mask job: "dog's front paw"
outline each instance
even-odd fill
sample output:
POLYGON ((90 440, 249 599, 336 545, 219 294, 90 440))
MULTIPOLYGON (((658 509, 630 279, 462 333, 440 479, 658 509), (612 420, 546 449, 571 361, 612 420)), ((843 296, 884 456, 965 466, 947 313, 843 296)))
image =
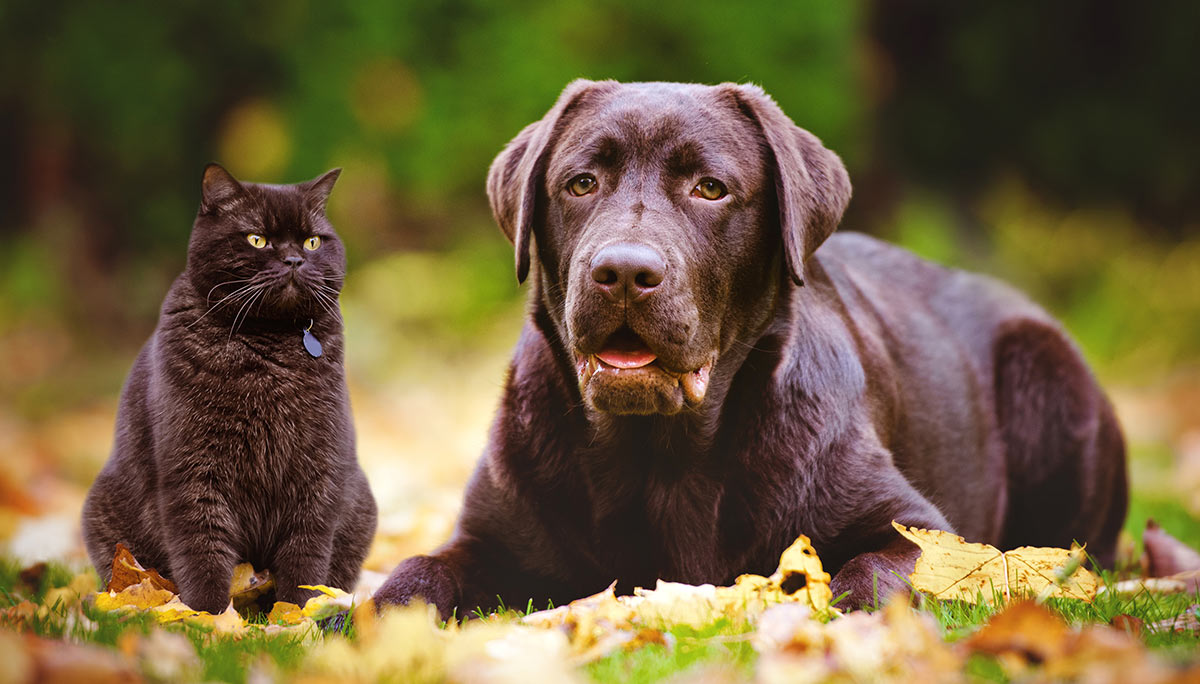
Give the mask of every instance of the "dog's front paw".
POLYGON ((847 596, 836 605, 844 609, 858 609, 883 605, 892 594, 909 590, 907 578, 913 570, 913 563, 906 563, 906 559, 898 559, 875 553, 866 553, 855 557, 845 564, 834 577, 831 583, 832 594, 836 597, 848 592, 847 596))
POLYGON ((380 589, 375 593, 374 598, 377 606, 391 605, 405 605, 415 599, 422 600, 437 607, 442 620, 448 620, 454 615, 461 597, 461 592, 456 574, 451 566, 437 557, 425 556, 415 556, 404 561, 395 569, 380 589))

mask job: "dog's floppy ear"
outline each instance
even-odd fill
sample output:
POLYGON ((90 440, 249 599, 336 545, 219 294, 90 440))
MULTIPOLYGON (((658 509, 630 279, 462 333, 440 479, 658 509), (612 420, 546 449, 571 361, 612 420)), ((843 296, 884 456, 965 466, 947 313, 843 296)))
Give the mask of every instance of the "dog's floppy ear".
POLYGON ((820 140, 807 131, 798 127, 759 86, 726 84, 732 90, 741 110, 759 126, 766 141, 775 182, 784 249, 791 277, 796 284, 803 285, 804 262, 832 233, 840 221, 851 195, 851 187, 848 175, 839 157, 823 146, 820 140))
POLYGON ((530 269, 530 239, 536 214, 536 203, 543 184, 549 154, 570 112, 597 83, 579 78, 567 85, 556 103, 542 119, 527 126, 514 138, 494 160, 489 170, 487 181, 487 192, 495 220, 515 247, 517 282, 524 282, 530 269))

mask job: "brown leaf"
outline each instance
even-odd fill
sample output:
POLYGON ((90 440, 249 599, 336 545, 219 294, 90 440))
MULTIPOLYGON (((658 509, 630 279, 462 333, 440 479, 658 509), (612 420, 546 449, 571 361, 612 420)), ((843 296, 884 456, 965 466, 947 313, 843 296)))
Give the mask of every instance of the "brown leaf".
MULTIPOLYGON (((1198 672, 1180 673, 1148 652, 1141 642, 1123 630, 1103 625, 1089 625, 1082 628, 1071 628, 1059 617, 1031 600, 1014 604, 994 617, 963 644, 967 652, 994 655, 1011 678, 1024 678, 1034 666, 1039 668, 1036 681, 1137 682, 1141 684, 1164 684, 1177 681, 1195 681, 1185 678, 1198 672)), ((1117 623, 1136 624, 1136 619, 1131 618, 1117 623)))
POLYGON ((1148 519, 1143 536, 1143 542, 1148 563, 1147 571, 1150 577, 1166 577, 1190 571, 1200 571, 1200 553, 1175 538, 1164 530, 1154 520, 1148 519))
POLYGON ((23 588, 30 592, 37 591, 40 587, 43 579, 48 569, 48 564, 42 561, 21 570, 19 574, 19 581, 23 588))
POLYGON ((367 600, 357 605, 353 611, 352 616, 352 620, 357 637, 361 639, 370 639, 374 638, 378 631, 378 625, 379 621, 377 608, 373 598, 368 598, 367 600))
POLYGON ((20 630, 35 616, 38 610, 38 606, 28 600, 24 600, 16 604, 0 610, 0 626, 20 630))
POLYGON ((1110 625, 1126 633, 1135 638, 1140 638, 1143 632, 1144 626, 1143 620, 1127 614, 1118 614, 1111 619, 1110 625))
POLYGON ((130 664, 114 652, 102 648, 75 644, 57 640, 50 640, 27 636, 25 643, 26 650, 32 655, 35 673, 34 681, 40 684, 72 684, 82 682, 97 684, 140 682, 141 678, 130 664))
POLYGON ((139 584, 143 581, 148 579, 156 588, 165 590, 177 595, 178 589, 172 581, 163 577, 154 569, 145 569, 134 557, 127 547, 122 543, 118 542, 112 565, 112 576, 106 588, 107 591, 120 592, 130 586, 139 584))
POLYGON ((1063 620, 1033 601, 1019 601, 994 616, 983 627, 964 642, 964 646, 969 652, 996 655, 1014 655, 1029 664, 1039 664, 1065 654, 1071 637, 1070 628, 1063 620))

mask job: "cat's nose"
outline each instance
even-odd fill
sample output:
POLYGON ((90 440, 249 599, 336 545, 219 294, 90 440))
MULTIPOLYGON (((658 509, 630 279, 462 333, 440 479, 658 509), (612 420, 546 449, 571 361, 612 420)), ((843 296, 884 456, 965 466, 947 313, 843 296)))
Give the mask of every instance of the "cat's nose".
POLYGON ((297 268, 304 263, 304 259, 299 256, 293 255, 291 256, 284 257, 283 261, 288 265, 293 268, 297 268))

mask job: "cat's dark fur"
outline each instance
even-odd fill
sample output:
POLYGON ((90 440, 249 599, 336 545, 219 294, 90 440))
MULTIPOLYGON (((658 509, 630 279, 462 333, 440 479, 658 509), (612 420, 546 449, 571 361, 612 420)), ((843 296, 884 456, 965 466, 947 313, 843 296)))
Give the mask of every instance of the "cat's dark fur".
POLYGON ((345 270, 344 250, 325 214, 325 202, 338 174, 337 169, 307 183, 280 186, 240 183, 217 164, 205 169, 202 203, 191 234, 187 266, 166 296, 154 334, 139 354, 122 393, 112 454, 89 493, 83 512, 83 531, 90 557, 102 577, 109 577, 115 545, 123 541, 143 565, 156 568, 177 582, 182 600, 194 609, 220 613, 228 603, 232 570, 239 561, 270 570, 277 582, 277 599, 302 604, 311 592, 296 585, 325 584, 352 590, 376 527, 376 506, 357 458, 343 366, 342 322, 337 302, 345 270), (311 321, 311 332, 324 347, 320 357, 312 357, 302 345, 302 331, 311 321), (267 244, 258 249, 247 240, 250 233, 261 236, 267 244), (322 241, 315 250, 306 250, 303 242, 314 235, 322 241))

